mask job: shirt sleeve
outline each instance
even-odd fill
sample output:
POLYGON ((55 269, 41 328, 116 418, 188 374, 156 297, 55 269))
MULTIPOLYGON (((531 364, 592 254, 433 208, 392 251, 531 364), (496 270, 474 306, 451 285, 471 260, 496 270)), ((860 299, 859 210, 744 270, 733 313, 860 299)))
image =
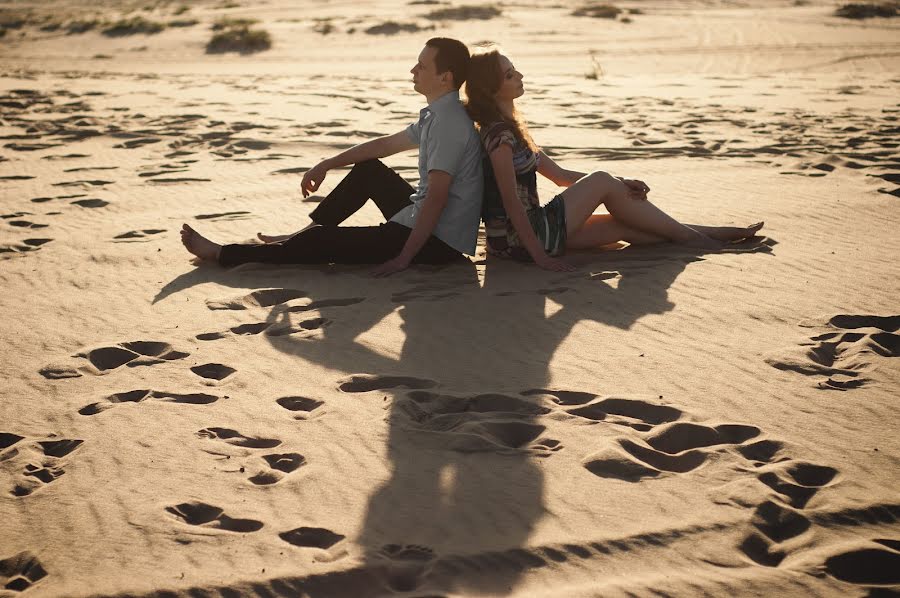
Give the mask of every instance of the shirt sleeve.
POLYGON ((426 152, 426 166, 428 171, 439 170, 455 176, 459 170, 466 152, 472 125, 464 122, 455 121, 451 118, 443 119, 435 115, 426 139, 425 147, 419 149, 426 152))
POLYGON ((410 124, 406 129, 406 133, 412 142, 418 145, 420 143, 421 121, 417 121, 410 124))

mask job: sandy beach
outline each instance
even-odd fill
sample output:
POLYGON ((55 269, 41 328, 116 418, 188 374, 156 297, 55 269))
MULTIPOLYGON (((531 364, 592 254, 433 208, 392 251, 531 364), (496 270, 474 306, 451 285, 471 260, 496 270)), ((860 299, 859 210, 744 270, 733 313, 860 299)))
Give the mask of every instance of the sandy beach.
MULTIPOLYGON (((841 19, 828 2, 648 0, 624 2, 614 19, 575 15, 576 2, 511 2, 434 15, 462 4, 386 1, 81 2, 0 2, 0 308, 0 596, 596 597, 619 596, 894 596, 900 589, 900 18, 841 19), (735 226, 765 220, 764 237, 709 254, 663 245, 570 253, 571 274, 486 256, 483 248, 465 265, 411 268, 388 278, 373 278, 370 267, 194 264, 178 238, 182 222, 221 242, 250 242, 257 233, 295 232, 348 169, 330 172, 318 195, 302 198, 300 176, 323 157, 414 123, 423 104, 408 75, 425 40, 436 35, 500 43, 524 74, 527 93, 520 105, 538 145, 568 168, 641 178, 652 187, 651 200, 683 222, 735 226), (270 34, 270 49, 249 53, 208 53, 205 48, 224 18, 270 34), (117 20, 137 17, 166 26, 156 33, 107 33, 117 20)), ((412 183, 418 175, 415 151, 384 160, 412 183)), ((383 217, 370 203, 347 224, 377 224, 383 217)), ((558 190, 541 179, 544 202, 558 190)))

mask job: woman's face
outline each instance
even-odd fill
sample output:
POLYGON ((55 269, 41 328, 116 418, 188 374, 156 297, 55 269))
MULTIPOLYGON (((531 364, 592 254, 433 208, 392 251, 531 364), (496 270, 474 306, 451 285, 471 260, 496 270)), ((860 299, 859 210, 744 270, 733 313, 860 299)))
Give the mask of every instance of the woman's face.
POLYGON ((523 95, 524 94, 523 75, 517 71, 510 60, 502 54, 498 56, 501 70, 501 85, 494 97, 499 101, 511 101, 523 95))

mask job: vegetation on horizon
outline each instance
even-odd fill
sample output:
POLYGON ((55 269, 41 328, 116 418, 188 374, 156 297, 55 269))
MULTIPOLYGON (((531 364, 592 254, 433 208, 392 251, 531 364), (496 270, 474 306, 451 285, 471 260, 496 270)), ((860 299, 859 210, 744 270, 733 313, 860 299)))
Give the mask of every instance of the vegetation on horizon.
POLYGON ((424 30, 431 30, 435 29, 434 25, 423 27, 415 23, 400 23, 393 21, 386 21, 380 24, 372 26, 364 30, 365 33, 371 35, 394 35, 401 32, 416 32, 424 30))
POLYGON ((159 22, 146 19, 140 16, 123 19, 114 22, 102 31, 103 35, 110 37, 119 37, 137 34, 155 34, 161 32, 166 28, 166 24, 159 22))
POLYGON ((502 15, 501 9, 491 5, 468 5, 465 6, 442 8, 434 10, 424 15, 425 19, 436 20, 486 20, 502 15))
POLYGON ((882 3, 856 3, 844 4, 834 11, 835 16, 852 19, 863 19, 877 17, 883 17, 887 18, 900 16, 900 2, 886 2, 882 3))
POLYGON ((574 16, 584 16, 596 18, 616 19, 618 15, 622 12, 622 9, 612 5, 606 4, 587 4, 575 9, 571 14, 574 16))
POLYGON ((227 29, 246 27, 259 23, 258 19, 248 18, 239 18, 221 17, 214 22, 211 28, 215 31, 219 31, 227 29))
POLYGON ((166 24, 170 27, 180 28, 183 27, 190 27, 198 24, 200 20, 194 19, 178 19, 170 21, 166 24))
POLYGON ((258 29, 252 30, 248 25, 226 28, 213 35, 206 47, 206 53, 210 54, 219 53, 236 52, 242 54, 248 54, 268 50, 271 46, 271 36, 266 30, 258 29))

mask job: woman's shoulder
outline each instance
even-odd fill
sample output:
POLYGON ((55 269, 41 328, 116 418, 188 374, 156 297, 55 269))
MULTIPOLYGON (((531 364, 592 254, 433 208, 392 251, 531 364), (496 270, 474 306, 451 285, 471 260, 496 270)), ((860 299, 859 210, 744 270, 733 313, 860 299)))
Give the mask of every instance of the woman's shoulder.
POLYGON ((501 144, 506 144, 515 147, 517 141, 513 127, 508 123, 504 121, 497 121, 497 122, 485 124, 481 126, 480 133, 485 148, 490 152, 497 148, 501 144))

